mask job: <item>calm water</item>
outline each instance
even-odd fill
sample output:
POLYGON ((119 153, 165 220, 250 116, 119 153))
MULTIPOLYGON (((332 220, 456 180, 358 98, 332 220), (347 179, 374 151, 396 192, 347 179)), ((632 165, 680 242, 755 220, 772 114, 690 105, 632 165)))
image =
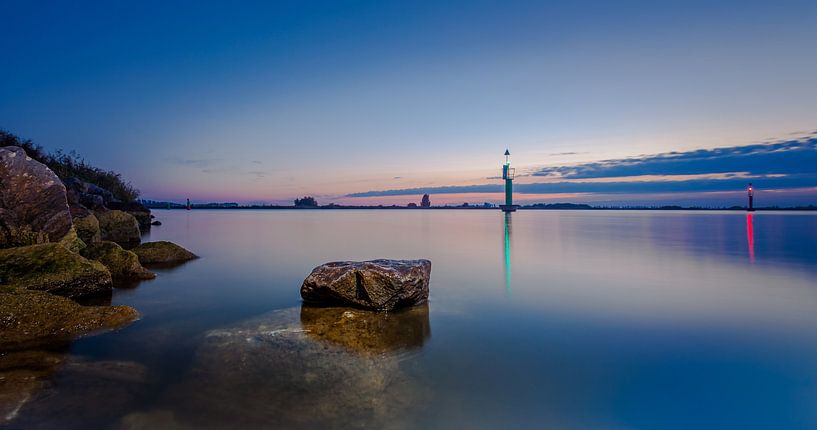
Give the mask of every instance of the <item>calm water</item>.
POLYGON ((163 226, 155 228, 146 240, 172 240, 203 257, 174 269, 158 270, 158 279, 115 292, 113 303, 134 306, 144 317, 124 330, 75 341, 69 353, 81 363, 105 362, 115 370, 94 368, 90 377, 71 364, 54 374, 52 386, 22 409, 17 426, 66 428, 198 428, 298 426, 320 428, 329 422, 342 427, 431 428, 719 429, 729 428, 796 429, 817 428, 817 215, 802 213, 567 211, 521 211, 510 216, 483 210, 283 211, 155 211, 163 226), (314 266, 333 260, 360 260, 378 258, 427 258, 433 261, 429 307, 382 319, 362 320, 372 333, 364 339, 359 332, 317 333, 320 322, 344 317, 342 312, 301 309, 299 285, 314 266))

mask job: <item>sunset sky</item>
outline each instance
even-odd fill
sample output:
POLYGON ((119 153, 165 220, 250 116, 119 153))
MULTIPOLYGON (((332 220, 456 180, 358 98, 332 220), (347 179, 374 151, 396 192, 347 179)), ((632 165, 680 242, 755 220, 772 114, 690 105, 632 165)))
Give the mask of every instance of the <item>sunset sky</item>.
POLYGON ((91 7, 69 2, 3 1, 0 10, 4 23, 0 29, 0 127, 51 149, 75 150, 96 165, 121 172, 147 199, 287 203, 297 196, 314 195, 320 203, 407 203, 430 191, 433 204, 500 201, 498 176, 504 150, 509 147, 517 174, 518 201, 730 205, 743 203, 746 183, 755 183, 758 204, 817 204, 817 1, 773 1, 578 1, 572 2, 446 1, 142 2, 99 2, 91 7))

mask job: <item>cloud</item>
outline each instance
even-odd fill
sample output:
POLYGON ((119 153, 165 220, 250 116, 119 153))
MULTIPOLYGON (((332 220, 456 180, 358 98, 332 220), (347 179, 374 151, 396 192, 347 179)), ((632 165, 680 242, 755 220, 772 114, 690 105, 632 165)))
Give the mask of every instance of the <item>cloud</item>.
POLYGON ((556 153, 550 153, 547 155, 552 156, 560 156, 575 155, 582 154, 585 152, 560 152, 556 153))
POLYGON ((673 152, 622 159, 617 159, 567 166, 546 167, 534 172, 533 176, 555 177, 565 179, 588 179, 626 177, 648 175, 688 175, 722 173, 745 172, 751 175, 783 174, 787 175, 812 174, 817 170, 817 137, 766 144, 760 144, 680 152, 673 152))
MULTIPOLYGON (((515 184, 514 191, 524 194, 581 193, 616 194, 633 194, 730 191, 744 190, 748 182, 753 182, 757 189, 788 189, 817 187, 817 138, 811 138, 771 143, 681 152, 674 152, 566 166, 547 167, 537 170, 532 176, 547 177, 551 182, 515 184)), ((501 182, 463 186, 448 186, 370 191, 350 194, 346 197, 369 197, 428 194, 496 193, 504 191, 501 182)))
POLYGON ((220 161, 219 159, 184 159, 177 156, 167 157, 166 161, 171 164, 187 166, 197 167, 201 168, 211 166, 216 163, 220 161))

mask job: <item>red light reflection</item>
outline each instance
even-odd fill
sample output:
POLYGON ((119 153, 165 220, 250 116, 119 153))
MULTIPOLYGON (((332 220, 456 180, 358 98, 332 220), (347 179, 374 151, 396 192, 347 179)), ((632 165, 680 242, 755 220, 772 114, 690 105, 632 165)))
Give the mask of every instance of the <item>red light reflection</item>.
POLYGON ((755 262, 754 244, 753 221, 753 214, 749 213, 746 216, 746 228, 747 240, 749 255, 750 262, 753 263, 755 262))

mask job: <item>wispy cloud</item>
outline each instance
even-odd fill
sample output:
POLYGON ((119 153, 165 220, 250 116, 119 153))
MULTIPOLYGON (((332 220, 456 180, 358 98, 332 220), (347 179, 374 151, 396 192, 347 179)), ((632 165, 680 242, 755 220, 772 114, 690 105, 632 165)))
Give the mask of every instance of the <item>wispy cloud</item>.
POLYGON ((817 138, 783 141, 782 142, 680 152, 673 152, 622 159, 617 159, 567 166, 545 167, 533 173, 534 176, 555 177, 566 179, 580 179, 626 177, 646 175, 686 175, 720 173, 745 172, 751 175, 783 174, 787 175, 811 174, 817 171, 817 138))
MULTIPOLYGON (((729 191, 742 190, 750 180, 759 189, 788 189, 817 187, 817 138, 811 137, 797 140, 723 148, 667 153, 564 166, 547 167, 536 170, 532 175, 549 179, 549 182, 516 184, 514 190, 526 194, 567 193, 632 194, 729 191)), ((349 194, 348 197, 369 197, 430 194, 499 193, 504 189, 500 182, 474 185, 429 187, 372 191, 349 194)))
POLYGON ((212 158, 208 159, 187 159, 176 156, 171 156, 173 157, 168 157, 165 161, 171 164, 178 165, 196 167, 201 168, 211 166, 221 161, 221 160, 212 158))

